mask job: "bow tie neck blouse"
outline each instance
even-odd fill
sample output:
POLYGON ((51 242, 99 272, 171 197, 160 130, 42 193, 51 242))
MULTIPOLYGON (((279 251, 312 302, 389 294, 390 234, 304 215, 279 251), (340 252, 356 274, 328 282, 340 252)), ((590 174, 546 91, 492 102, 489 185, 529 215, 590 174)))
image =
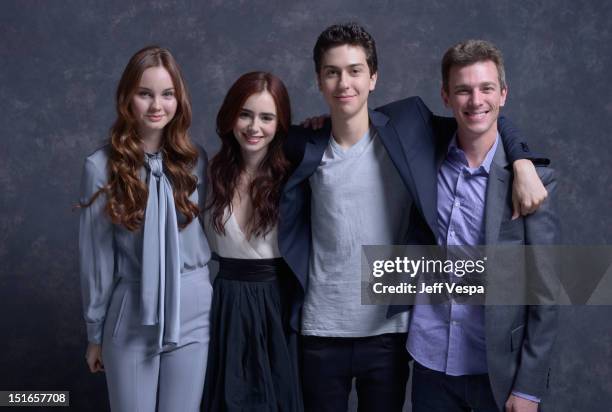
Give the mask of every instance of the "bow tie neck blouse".
MULTIPOLYGON (((139 283, 140 291, 140 324, 145 325, 157 325, 157 350, 164 350, 177 345, 181 337, 180 324, 181 276, 203 270, 208 277, 207 263, 210 259, 210 250, 199 218, 194 219, 186 228, 179 230, 171 182, 164 173, 162 155, 158 154, 145 154, 145 164, 141 171, 141 178, 147 182, 148 194, 144 222, 139 230, 132 232, 122 226, 113 224, 105 211, 106 197, 103 192, 90 206, 81 208, 79 243, 81 280, 84 304, 84 315, 87 326, 88 340, 93 343, 102 344, 103 327, 108 306, 115 283, 121 280, 139 283)), ((101 188, 107 184, 108 145, 86 158, 81 185, 81 202, 86 203, 101 188)), ((197 189, 189 198, 204 210, 206 153, 200 148, 200 154, 194 173, 198 178, 197 189)))

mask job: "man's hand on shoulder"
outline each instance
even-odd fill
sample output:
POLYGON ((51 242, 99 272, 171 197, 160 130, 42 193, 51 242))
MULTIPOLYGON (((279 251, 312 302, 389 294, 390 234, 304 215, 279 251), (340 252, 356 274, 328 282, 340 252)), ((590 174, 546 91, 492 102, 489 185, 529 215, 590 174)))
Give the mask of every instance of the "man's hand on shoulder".
POLYGON ((514 161, 513 165, 514 177, 512 193, 513 212, 512 219, 516 219, 521 215, 525 216, 534 212, 539 208, 546 199, 548 195, 547 191, 538 175, 532 161, 525 159, 514 161))
POLYGON ((300 123, 300 126, 314 130, 318 130, 322 128, 323 128, 325 122, 329 117, 329 115, 325 114, 321 115, 307 118, 300 123))

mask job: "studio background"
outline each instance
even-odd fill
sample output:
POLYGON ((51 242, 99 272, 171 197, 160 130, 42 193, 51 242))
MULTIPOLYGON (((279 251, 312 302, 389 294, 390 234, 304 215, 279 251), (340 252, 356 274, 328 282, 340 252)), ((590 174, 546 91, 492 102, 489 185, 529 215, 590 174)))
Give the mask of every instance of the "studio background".
MULTIPOLYGON (((145 45, 158 44, 170 49, 181 66, 194 103, 191 136, 213 156, 219 146, 214 129, 216 113, 229 86, 245 71, 269 70, 283 78, 291 95, 294 121, 327 111, 316 85, 311 50, 319 33, 330 24, 351 20, 362 23, 376 39, 379 59, 379 81, 370 101, 371 107, 412 95, 420 95, 433 111, 451 116, 440 101, 440 58, 450 45, 470 37, 492 40, 504 53, 510 94, 503 112, 528 136, 533 149, 546 153, 559 173, 559 214, 563 223, 564 241, 569 244, 609 244, 612 240, 610 161, 612 120, 611 39, 612 3, 605 1, 546 0, 542 1, 383 1, 359 2, 347 0, 331 2, 241 1, 51 1, 9 0, 0 5, 0 390, 70 390, 72 411, 108 410, 104 374, 89 375, 84 359, 86 339, 81 307, 77 255, 78 213, 70 210, 77 200, 83 159, 104 143, 115 116, 114 91, 129 57, 145 45)), ((549 391, 544 401, 548 411, 608 411, 612 402, 612 308, 608 307, 563 307, 549 391)))

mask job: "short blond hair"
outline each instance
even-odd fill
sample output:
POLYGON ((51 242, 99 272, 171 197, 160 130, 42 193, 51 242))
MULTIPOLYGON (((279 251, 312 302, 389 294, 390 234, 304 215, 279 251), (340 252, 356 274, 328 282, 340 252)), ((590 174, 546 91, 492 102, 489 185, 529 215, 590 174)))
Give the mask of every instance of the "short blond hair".
POLYGON ((504 66, 502 53, 494 44, 485 40, 476 40, 472 39, 461 42, 453 46, 446 51, 442 59, 442 77, 444 90, 448 93, 450 69, 454 66, 464 67, 478 62, 487 61, 491 61, 497 66, 499 83, 501 89, 506 89, 507 85, 506 83, 504 66))

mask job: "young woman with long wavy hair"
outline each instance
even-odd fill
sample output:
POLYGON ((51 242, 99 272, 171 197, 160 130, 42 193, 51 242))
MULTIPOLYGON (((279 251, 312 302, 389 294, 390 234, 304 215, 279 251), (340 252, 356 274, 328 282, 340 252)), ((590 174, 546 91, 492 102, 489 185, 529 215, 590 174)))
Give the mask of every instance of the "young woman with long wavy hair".
POLYGON ((281 191, 289 173, 290 165, 283 152, 283 146, 291 123, 290 102, 285 86, 275 75, 262 72, 251 72, 240 77, 229 90, 217 116, 217 132, 221 140, 221 150, 210 162, 210 190, 206 216, 206 230, 212 249, 219 256, 219 273, 215 279, 211 317, 211 339, 203 407, 204 411, 302 411, 297 374, 295 335, 291 333, 288 320, 288 305, 294 297, 296 281, 280 257, 277 241, 277 224, 281 191))
POLYGON ((210 251, 199 216, 204 207, 207 160, 206 152, 192 143, 187 133, 191 122, 191 108, 187 90, 178 66, 168 50, 153 46, 142 49, 131 58, 121 77, 116 94, 117 118, 110 132, 110 142, 86 158, 81 185, 79 250, 82 292, 88 339, 86 358, 91 372, 105 371, 112 411, 197 411, 199 407, 204 383, 209 335, 209 313, 212 290, 208 270, 210 251))

